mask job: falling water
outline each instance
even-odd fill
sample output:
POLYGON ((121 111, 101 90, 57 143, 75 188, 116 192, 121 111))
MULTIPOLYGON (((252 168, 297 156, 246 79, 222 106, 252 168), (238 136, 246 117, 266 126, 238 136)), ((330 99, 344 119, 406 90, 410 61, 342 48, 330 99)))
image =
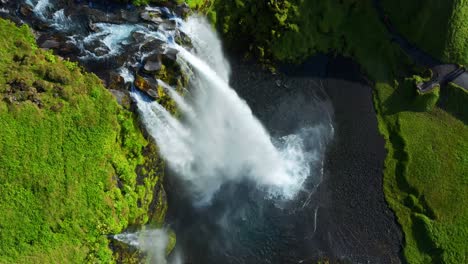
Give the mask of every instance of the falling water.
POLYGON ((163 264, 167 264, 166 257, 166 249, 169 243, 169 236, 165 230, 159 229, 154 229, 150 230, 145 230, 133 233, 125 233, 114 235, 113 238, 119 241, 134 247, 148 254, 148 256, 150 259, 151 263, 163 264))
POLYGON ((171 168, 181 175, 193 193, 197 203, 208 203, 213 195, 224 183, 240 181, 246 179, 256 183, 259 188, 266 191, 272 197, 291 199, 301 190, 302 185, 311 172, 310 166, 317 160, 317 152, 304 150, 304 143, 300 134, 287 136, 276 140, 274 145, 269 134, 252 112, 246 102, 238 96, 228 83, 230 71, 229 66, 223 54, 220 40, 209 24, 202 18, 192 17, 182 26, 182 30, 191 37, 195 49, 190 51, 173 43, 172 48, 178 50, 179 60, 185 61, 193 67, 195 73, 190 82, 190 96, 186 99, 175 94, 173 89, 162 83, 176 102, 183 114, 183 121, 175 118, 157 102, 145 100, 137 91, 132 93, 142 114, 145 125, 158 144, 161 152, 171 168))

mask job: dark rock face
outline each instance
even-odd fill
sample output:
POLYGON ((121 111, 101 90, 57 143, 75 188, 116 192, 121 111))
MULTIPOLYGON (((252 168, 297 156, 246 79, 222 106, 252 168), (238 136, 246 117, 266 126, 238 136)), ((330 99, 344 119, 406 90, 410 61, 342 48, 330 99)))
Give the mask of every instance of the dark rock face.
POLYGON ((30 17, 33 12, 33 8, 29 5, 25 4, 21 4, 19 11, 21 15, 25 16, 26 17, 30 17))

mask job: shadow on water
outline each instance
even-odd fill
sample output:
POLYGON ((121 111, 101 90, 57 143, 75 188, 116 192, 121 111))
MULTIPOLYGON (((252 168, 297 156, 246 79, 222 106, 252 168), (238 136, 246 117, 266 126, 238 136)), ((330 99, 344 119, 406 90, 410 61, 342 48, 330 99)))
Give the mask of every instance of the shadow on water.
MULTIPOLYGON (((328 146, 324 157, 318 162, 304 186, 304 190, 293 201, 285 202, 265 198, 265 193, 248 181, 224 184, 209 206, 195 207, 179 178, 170 174, 166 179, 169 203, 168 221, 179 236, 176 249, 183 254, 185 263, 306 263, 325 259, 347 263, 399 263, 401 236, 393 215, 385 203, 382 187, 382 172, 385 155, 384 142, 377 130, 377 123, 372 103, 371 89, 359 72, 359 67, 351 61, 342 58, 331 59, 326 56, 317 56, 301 66, 282 66, 282 72, 288 73, 273 75, 252 64, 241 62, 233 63, 232 85, 247 102, 254 112, 274 138, 292 133, 305 126, 314 126, 333 116, 334 138, 328 146)), ((317 138, 310 138, 308 147, 316 149, 317 138)))

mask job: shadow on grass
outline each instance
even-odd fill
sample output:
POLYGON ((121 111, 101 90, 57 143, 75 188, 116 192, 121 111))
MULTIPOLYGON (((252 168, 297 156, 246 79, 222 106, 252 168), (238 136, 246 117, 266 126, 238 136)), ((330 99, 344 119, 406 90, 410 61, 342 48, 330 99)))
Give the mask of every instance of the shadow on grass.
POLYGON ((466 125, 468 125, 468 108, 467 104, 468 100, 468 92, 462 88, 455 85, 455 84, 450 83, 444 88, 446 89, 441 89, 441 93, 439 101, 437 105, 439 107, 461 121, 466 125))
POLYGON ((411 214, 412 227, 412 231, 413 235, 416 239, 416 243, 419 250, 430 256, 432 260, 431 263, 443 263, 442 254, 443 254, 443 250, 437 247, 436 244, 430 236, 431 232, 431 224, 430 220, 424 215, 416 213, 411 214))

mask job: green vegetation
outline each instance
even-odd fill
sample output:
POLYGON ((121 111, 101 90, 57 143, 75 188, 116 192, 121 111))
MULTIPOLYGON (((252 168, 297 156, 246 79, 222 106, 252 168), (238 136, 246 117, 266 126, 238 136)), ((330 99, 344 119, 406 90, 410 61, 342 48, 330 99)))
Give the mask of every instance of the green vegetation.
POLYGON ((38 49, 29 28, 25 26, 18 28, 11 23, 0 19, 0 212, 0 263, 106 263, 113 262, 112 252, 109 247, 108 235, 119 233, 127 226, 145 224, 152 218, 160 224, 164 217, 163 212, 152 212, 153 216, 148 215, 149 208, 164 208, 165 200, 153 201, 155 185, 159 183, 160 171, 148 162, 149 158, 157 161, 156 149, 144 139, 134 120, 134 115, 120 106, 95 75, 84 73, 82 69, 74 63, 58 58, 49 52, 38 49))
MULTIPOLYGON (((268 60, 299 62, 318 52, 337 53, 352 57, 362 65, 363 70, 374 83, 374 99, 380 130, 385 138, 388 155, 385 162, 384 188, 386 197, 404 231, 404 257, 410 263, 463 263, 467 262, 468 212, 467 204, 468 182, 468 131, 466 125, 466 91, 452 84, 445 89, 437 88, 427 94, 417 94, 415 87, 418 77, 404 78, 418 72, 400 48, 391 42, 372 5, 372 1, 305 1, 301 0, 279 1, 219 1, 215 0, 206 12, 224 35, 227 44, 268 60)), ((438 17, 422 13, 431 24, 450 23, 452 29, 431 30, 432 26, 415 26, 414 30, 425 36, 444 36, 443 32, 447 31, 455 37, 442 44, 434 44, 433 52, 437 50, 447 59, 463 62, 463 49, 461 40, 467 40, 462 31, 467 28, 462 26, 467 20, 461 20, 464 8, 459 4, 459 13, 438 17)), ((438 5, 434 5, 434 12, 444 12, 445 4, 438 0, 438 5)), ((408 10, 397 9, 403 14, 408 10)), ((406 18, 412 19, 407 13, 406 18)))
POLYGON ((115 0, 118 2, 128 3, 130 2, 135 5, 138 6, 150 4, 159 5, 163 5, 169 3, 181 4, 185 2, 186 3, 192 8, 197 9, 204 5, 205 3, 210 1, 208 0, 161 0, 115 0))
MULTIPOLYGON (((18 28, 0 19, 0 165, 0 263, 23 262, 108 262, 113 260, 106 235, 119 232, 128 225, 150 222, 161 227, 167 207, 163 188, 153 188, 159 182, 160 172, 151 165, 164 166, 157 157, 155 144, 148 144, 136 127, 133 115, 119 106, 94 75, 85 74, 76 64, 65 61, 35 47, 34 40, 27 27, 18 28), (148 215, 149 208, 155 209, 148 215)), ((374 99, 380 131, 386 140, 387 157, 385 162, 384 183, 385 195, 405 234, 403 255, 409 263, 467 263, 468 211, 468 168, 467 91, 453 84, 435 89, 430 93, 420 95, 413 86, 420 78, 413 75, 419 73, 395 43, 391 43, 384 27, 379 20, 370 0, 326 0, 318 1, 296 0, 233 0, 191 0, 189 5, 205 12, 222 33, 228 45, 270 62, 275 61, 299 62, 316 53, 337 53, 352 57, 359 63, 374 85, 374 99)), ((468 63, 466 1, 452 0, 448 2, 433 1, 384 1, 385 7, 399 31, 433 55, 451 62, 468 63)), ((174 79, 170 67, 159 73, 161 77, 177 87, 185 79, 174 79)), ((162 89, 158 89, 162 101, 167 99, 162 89)), ((147 0, 134 0, 135 4, 148 4, 147 0)), ((150 1, 162 4, 167 1, 150 1)))
POLYGON ((434 56, 448 63, 455 63, 468 64, 468 25, 468 2, 461 0, 449 0, 445 1, 435 0, 419 0, 415 1, 395 0, 383 0, 384 8, 388 13, 390 20, 394 25, 399 33, 400 32, 408 39, 434 56))

